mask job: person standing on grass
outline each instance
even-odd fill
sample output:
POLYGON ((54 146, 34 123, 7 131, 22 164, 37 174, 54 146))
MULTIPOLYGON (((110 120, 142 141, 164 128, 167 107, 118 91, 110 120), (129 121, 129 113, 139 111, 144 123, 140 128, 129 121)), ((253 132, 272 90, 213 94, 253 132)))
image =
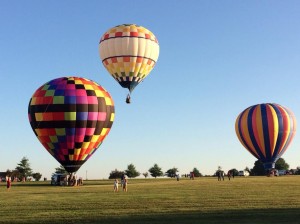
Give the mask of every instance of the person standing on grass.
POLYGON ((221 181, 221 170, 218 170, 216 174, 217 174, 218 180, 219 181, 221 181))
POLYGON ((10 190, 11 186, 11 177, 10 176, 6 176, 7 190, 10 190))
POLYGON ((124 172, 121 176, 121 188, 123 188, 123 184, 125 176, 124 172))
POLYGON ((77 179, 75 175, 74 174, 72 181, 73 179, 73 186, 77 186, 77 179))
POLYGON ((224 181, 225 172, 222 170, 221 172, 222 180, 224 181))
POLYGON ((232 176, 232 173, 230 169, 227 173, 228 179, 230 180, 232 176))
POLYGON ((127 189, 128 181, 126 177, 124 177, 123 182, 123 191, 127 192, 127 189))
POLYGON ((119 180, 115 179, 114 184, 114 192, 118 192, 118 181, 119 180))

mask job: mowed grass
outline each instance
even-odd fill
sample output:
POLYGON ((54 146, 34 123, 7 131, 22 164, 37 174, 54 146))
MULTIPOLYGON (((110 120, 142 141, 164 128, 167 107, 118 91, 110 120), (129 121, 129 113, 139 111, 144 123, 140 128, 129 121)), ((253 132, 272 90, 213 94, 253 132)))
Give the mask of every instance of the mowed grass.
POLYGON ((300 223, 300 176, 282 176, 280 177, 237 177, 230 181, 226 180, 219 182, 216 178, 208 177, 191 180, 182 178, 179 182, 174 179, 161 178, 155 179, 133 179, 129 181, 127 193, 121 191, 113 193, 113 180, 85 181, 84 186, 76 187, 68 187, 50 186, 48 182, 13 183, 11 190, 7 192, 5 183, 0 183, 0 223, 115 223, 225 223, 300 223))

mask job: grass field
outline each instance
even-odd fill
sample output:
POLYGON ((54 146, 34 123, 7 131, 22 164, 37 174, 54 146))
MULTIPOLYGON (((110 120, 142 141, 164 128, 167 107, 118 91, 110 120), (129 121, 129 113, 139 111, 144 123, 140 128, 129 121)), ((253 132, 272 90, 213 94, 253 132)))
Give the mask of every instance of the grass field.
POLYGON ((193 180, 185 179, 176 180, 164 178, 154 179, 129 179, 128 192, 113 193, 113 180, 85 181, 84 186, 76 187, 61 187, 50 186, 48 182, 14 183, 10 191, 6 190, 5 183, 0 183, 0 223, 110 223, 116 224, 121 223, 210 223, 300 223, 300 176, 283 176, 279 177, 237 177, 230 181, 226 180, 219 183, 216 178, 208 177, 193 180))

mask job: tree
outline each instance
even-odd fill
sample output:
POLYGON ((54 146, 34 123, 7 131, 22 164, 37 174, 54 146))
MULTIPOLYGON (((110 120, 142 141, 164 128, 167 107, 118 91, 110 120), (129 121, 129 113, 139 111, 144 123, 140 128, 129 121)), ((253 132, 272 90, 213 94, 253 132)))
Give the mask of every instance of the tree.
POLYGON ((39 181, 41 179, 42 175, 43 174, 37 173, 33 173, 32 176, 36 181, 39 181))
MULTIPOLYGON (((263 163, 259 160, 257 160, 254 164, 254 166, 251 170, 251 175, 262 176, 262 175, 266 175, 266 172, 264 168, 263 163)), ((287 164, 283 158, 279 158, 275 164, 275 169, 282 170, 288 170, 289 168, 289 164, 287 164)))
POLYGON ((21 179, 25 178, 25 180, 26 180, 28 176, 32 176, 32 169, 30 168, 30 164, 28 158, 24 157, 23 157, 21 161, 16 165, 18 165, 15 169, 17 170, 19 174, 18 178, 21 179))
POLYGON ((258 161, 255 161, 254 166, 251 170, 251 172, 250 173, 255 176, 261 176, 266 175, 266 172, 264 168, 263 164, 260 160, 256 160, 258 161))
POLYGON ((11 176, 12 180, 16 181, 20 180, 20 172, 19 171, 15 169, 15 170, 10 171, 9 175, 11 176))
POLYGON ((109 176, 109 179, 120 179, 124 174, 124 172, 122 171, 120 171, 116 169, 113 171, 112 170, 109 176))
POLYGON ((167 170, 165 174, 168 178, 169 177, 173 178, 174 177, 175 179, 176 175, 177 171, 178 173, 178 169, 174 167, 174 168, 167 170))
POLYGON ((61 164, 60 167, 55 168, 55 174, 69 174, 61 164))
POLYGON ((161 168, 156 164, 153 164, 155 165, 148 170, 149 171, 151 176, 157 178, 155 177, 163 176, 163 173, 161 168))
POLYGON ((244 170, 245 171, 249 172, 250 175, 251 171, 251 170, 246 166, 244 170))
POLYGON ((6 170, 6 175, 8 176, 12 176, 13 171, 12 171, 9 169, 6 170))
POLYGON ((289 168, 289 164, 285 162, 286 161, 282 158, 280 158, 276 161, 275 165, 275 169, 280 170, 288 170, 289 168))
POLYGON ((142 174, 144 175, 143 176, 146 178, 147 178, 149 174, 150 173, 146 172, 142 174))
MULTIPOLYGON (((231 171, 233 176, 238 176, 239 172, 236 168, 233 168, 229 171, 231 171)), ((250 169, 248 172, 250 173, 250 169)))
POLYGON ((299 165, 296 169, 295 173, 296 175, 300 175, 300 167, 299 165))
POLYGON ((195 167, 192 172, 193 172, 195 178, 196 177, 202 177, 203 176, 197 168, 195 167))
POLYGON ((126 175, 130 178, 134 178, 140 175, 140 172, 136 171, 136 169, 134 165, 133 164, 129 164, 127 168, 127 170, 125 170, 125 175, 126 175))

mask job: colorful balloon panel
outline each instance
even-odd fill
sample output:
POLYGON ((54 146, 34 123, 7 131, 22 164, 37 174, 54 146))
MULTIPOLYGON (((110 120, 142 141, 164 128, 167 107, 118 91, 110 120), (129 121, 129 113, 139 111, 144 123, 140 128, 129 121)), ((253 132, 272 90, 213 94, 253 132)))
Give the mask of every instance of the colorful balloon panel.
POLYGON ((101 38, 99 44, 99 49, 100 57, 104 66, 114 79, 124 88, 128 88, 130 92, 149 74, 155 65, 159 55, 159 45, 157 40, 153 33, 144 27, 133 24, 124 24, 112 28, 105 33, 101 38))
POLYGON ((46 83, 36 90, 29 102, 28 113, 30 124, 35 134, 41 143, 52 156, 70 173, 77 171, 83 163, 87 161, 101 144, 109 132, 114 120, 114 104, 110 95, 106 90, 96 83, 88 79, 77 77, 63 77, 52 80, 46 83))
POLYGON ((296 119, 293 113, 288 109, 277 104, 265 103, 267 104, 257 104, 246 109, 236 118, 235 128, 238 138, 242 144, 249 152, 263 163, 266 170, 267 169, 274 168, 276 162, 287 149, 293 138, 296 132, 296 119))

